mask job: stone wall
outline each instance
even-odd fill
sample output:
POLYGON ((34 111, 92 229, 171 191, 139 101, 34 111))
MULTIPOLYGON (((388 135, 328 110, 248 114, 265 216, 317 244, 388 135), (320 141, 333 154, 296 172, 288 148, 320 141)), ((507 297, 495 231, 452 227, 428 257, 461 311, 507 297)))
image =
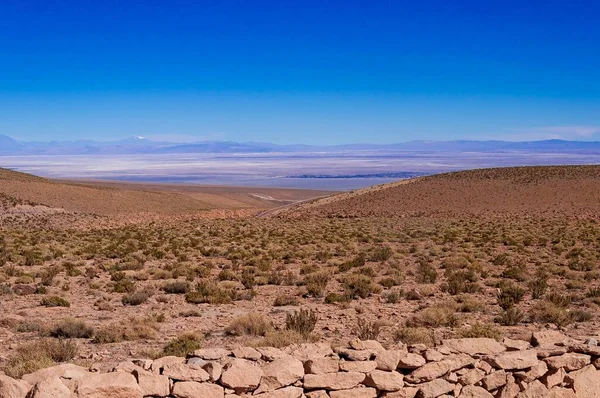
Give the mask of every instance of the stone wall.
POLYGON ((314 398, 393 397, 400 398, 423 397, 507 398, 560 397, 600 397, 600 347, 594 339, 579 341, 571 339, 556 331, 542 331, 533 334, 531 341, 505 339, 502 343, 486 338, 447 339, 433 349, 422 345, 400 346, 384 349, 377 341, 353 341, 346 347, 332 349, 327 343, 297 345, 281 349, 266 347, 255 348, 243 347, 232 351, 216 348, 200 349, 187 358, 165 357, 154 360, 141 359, 120 363, 111 373, 101 373, 71 364, 63 364, 26 375, 19 381, 0 375, 0 398, 123 398, 156 397, 199 398, 250 396, 269 398, 288 398, 305 397, 314 398))

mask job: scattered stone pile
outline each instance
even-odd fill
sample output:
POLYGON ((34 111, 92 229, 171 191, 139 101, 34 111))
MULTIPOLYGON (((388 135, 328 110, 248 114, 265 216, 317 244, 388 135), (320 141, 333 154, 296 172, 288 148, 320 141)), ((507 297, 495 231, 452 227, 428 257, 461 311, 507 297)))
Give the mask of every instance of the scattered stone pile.
POLYGON ((282 349, 269 347, 239 348, 232 351, 216 348, 199 349, 187 358, 165 357, 154 360, 144 359, 122 362, 111 373, 100 373, 72 364, 63 364, 25 375, 20 381, 0 375, 0 398, 135 398, 140 397, 217 398, 248 396, 271 398, 327 398, 379 397, 412 398, 456 397, 475 398, 600 397, 600 346, 593 338, 585 342, 571 339, 556 331, 542 331, 533 334, 531 341, 505 339, 503 343, 487 338, 468 338, 446 340, 433 349, 422 345, 400 346, 385 350, 377 341, 351 341, 348 347, 332 349, 327 343, 295 345, 282 349))

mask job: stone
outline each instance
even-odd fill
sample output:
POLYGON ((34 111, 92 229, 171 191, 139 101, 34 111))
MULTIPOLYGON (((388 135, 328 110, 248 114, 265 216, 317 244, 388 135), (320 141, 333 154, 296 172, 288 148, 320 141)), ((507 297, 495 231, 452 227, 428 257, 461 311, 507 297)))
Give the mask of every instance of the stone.
POLYGON ((192 365, 180 363, 173 363, 164 366, 162 374, 175 381, 192 381, 201 382, 208 381, 210 378, 209 374, 203 368, 198 365, 192 365))
POLYGON ((435 398, 454 390, 454 384, 448 382, 442 379, 436 379, 419 385, 419 398, 435 398))
POLYGON ((376 388, 382 391, 396 391, 400 389, 404 386, 403 375, 397 372, 388 372, 379 370, 375 370, 368 374, 364 383, 365 385, 376 388))
POLYGON ((373 388, 367 387, 358 387, 353 389, 345 390, 333 391, 328 395, 332 398, 377 398, 377 390, 373 388))
POLYGON ((516 351, 529 349, 531 346, 529 342, 521 340, 515 340, 508 338, 504 338, 503 343, 507 349, 507 350, 512 351, 516 351))
POLYGON ((408 353, 401 357, 398 362, 397 369, 403 369, 407 370, 416 369, 424 366, 427 362, 421 355, 413 353, 408 353))
POLYGON ((311 359, 326 357, 332 356, 334 353, 329 343, 317 343, 313 344, 307 343, 297 345, 292 345, 284 349, 284 352, 289 354, 304 362, 311 359))
POLYGON ((511 351, 503 353, 487 359, 490 364, 496 368, 508 370, 519 370, 529 368, 535 366, 538 362, 537 354, 536 350, 525 350, 523 351, 511 351))
POLYGON ((335 373, 339 371, 339 362, 337 359, 329 358, 317 358, 306 361, 304 364, 305 373, 310 374, 316 374, 335 373))
POLYGON ((23 375, 22 379, 33 385, 48 378, 52 376, 62 377, 66 374, 69 374, 72 378, 90 374, 86 368, 76 365, 68 363, 62 364, 46 368, 44 368, 32 373, 23 375))
POLYGON ((155 373, 160 373, 162 370, 166 365, 178 363, 179 364, 183 364, 186 362, 184 358, 173 356, 165 356, 167 357, 162 357, 157 359, 152 362, 150 370, 155 373))
POLYGON ((593 365, 598 369, 600 369, 600 358, 599 358, 597 359, 593 362, 593 365))
MULTIPOLYGON (((36 384, 30 394, 30 398, 70 398, 73 396, 70 390, 61 380, 58 376, 51 376, 44 380, 37 383, 36 384)), ((4 397, 5 396, 0 393, 0 396, 4 397)))
POLYGON ((216 384, 209 383, 187 382, 176 382, 173 386, 172 395, 176 398, 224 398, 225 395, 223 387, 216 384))
POLYGON ((599 344, 597 339, 593 338, 590 338, 585 341, 585 344, 594 346, 598 346, 599 344))
POLYGON ((304 377, 304 388, 309 390, 314 389, 337 390, 345 390, 353 388, 364 381, 366 377, 365 374, 357 372, 338 372, 340 373, 320 374, 306 374, 304 377))
POLYGON ((225 365, 221 377, 221 384, 226 387, 233 389, 238 394, 255 390, 260 384, 263 372, 260 367, 249 361, 241 359, 234 359, 234 360, 225 365))
POLYGON ((544 346, 536 347, 537 355, 539 359, 541 359, 553 356, 557 356, 565 354, 567 352, 567 348, 563 346, 545 345, 547 346, 544 346))
POLYGON ((184 362, 189 365, 196 365, 202 367, 208 363, 210 362, 208 361, 198 357, 193 357, 186 360, 188 361, 184 362))
POLYGON ((210 381, 215 382, 220 379, 222 372, 223 367, 220 363, 212 361, 209 361, 202 365, 202 369, 206 371, 209 375, 210 381))
POLYGON ((439 361, 443 360, 445 356, 440 352, 437 350, 433 349, 429 349, 425 351, 423 355, 427 362, 437 361, 439 361))
POLYGON ((557 345, 564 342, 570 340, 567 336, 558 331, 554 330, 541 330, 533 332, 531 342, 532 346, 557 345))
POLYGON ((277 348, 273 347, 257 347, 256 349, 261 355, 263 360, 268 361, 272 361, 276 359, 284 357, 289 355, 277 348))
POLYGON ((329 396, 325 390, 318 390, 316 391, 306 392, 305 395, 308 398, 329 398, 329 396))
POLYGON ((263 398, 303 398, 304 396, 303 389, 300 387, 288 386, 277 390, 261 393, 252 395, 263 398))
POLYGON ((558 387, 554 387, 549 390, 549 398, 577 398, 577 396, 573 390, 566 388, 558 387))
POLYGON ((19 398, 25 398, 29 392, 31 388, 31 384, 26 381, 22 380, 16 380, 4 375, 0 375, 0 397, 19 398))
POLYGON ((406 387, 406 386, 397 391, 391 392, 385 392, 384 391, 383 396, 387 398, 414 398, 420 390, 416 387, 406 387))
POLYGON ((144 369, 145 370, 150 370, 153 362, 153 360, 149 359, 133 359, 132 362, 136 365, 144 369))
POLYGON ((506 347, 492 338, 463 338, 459 339, 451 339, 445 340, 441 343, 455 352, 467 354, 472 356, 477 355, 494 355, 506 351, 506 347))
POLYGON ((543 376, 547 373, 548 369, 547 364, 543 361, 539 361, 535 366, 531 367, 528 371, 518 372, 514 373, 515 378, 519 380, 524 382, 529 383, 543 376))
POLYGON ((600 346, 597 346, 585 344, 570 344, 568 347, 569 351, 573 352, 586 354, 598 357, 599 355, 600 357, 600 346))
POLYGON ((370 350, 364 350, 342 349, 338 349, 338 353, 340 357, 352 361, 365 361, 370 360, 375 358, 376 353, 370 350))
POLYGON ((159 396, 161 397, 170 395, 170 384, 169 377, 165 375, 158 375, 154 373, 142 370, 134 370, 132 373, 136 379, 141 389, 144 396, 159 396))
POLYGON ((462 385, 465 386, 469 385, 473 385, 477 383, 482 380, 485 376, 485 372, 482 370, 478 369, 474 368, 476 369, 470 369, 469 371, 458 378, 458 382, 462 385))
POLYGON ((544 398, 548 397, 549 393, 548 389, 538 380, 534 380, 534 381, 528 384, 524 391, 517 394, 517 398, 544 398))
POLYGON ((567 376, 572 382, 574 390, 578 398, 587 398, 598 397, 600 394, 600 371, 596 370, 593 365, 589 365, 581 369, 568 374, 567 376))
POLYGON ((192 357, 198 357, 205 360, 220 360, 230 355, 231 353, 230 351, 220 348, 205 348, 199 349, 194 351, 192 357))
POLYGON ((471 385, 466 385, 468 386, 463 387, 460 393, 459 397, 464 398, 494 398, 494 396, 488 392, 488 391, 483 388, 471 385))
POLYGON ((483 387, 489 391, 494 390, 502 386, 504 386, 507 382, 507 373, 503 370, 498 370, 500 371, 493 372, 483 378, 482 383, 483 387))
POLYGON ((388 350, 386 351, 379 351, 375 353, 376 368, 380 370, 387 371, 394 371, 396 370, 400 360, 402 357, 408 354, 406 351, 394 350, 388 350))
POLYGON ((341 371, 350 372, 356 372, 367 373, 371 372, 377 368, 377 362, 373 361, 340 361, 339 366, 341 371))
POLYGON ((473 365, 476 360, 467 354, 456 354, 458 355, 449 356, 445 359, 439 362, 430 362, 415 370, 411 374, 406 377, 406 380, 410 382, 420 383, 436 379, 451 371, 455 371, 469 365, 473 365))
POLYGON ((304 367, 301 361, 292 357, 284 357, 276 360, 262 367, 262 378, 257 393, 272 391, 284 387, 289 386, 293 384, 304 377, 304 367))
POLYGON ((253 348, 249 347, 239 347, 235 349, 234 349, 232 353, 236 358, 248 359, 249 360, 257 361, 261 359, 262 355, 259 351, 253 348))
POLYGON ((481 360, 476 363, 475 367, 482 370, 487 374, 493 373, 494 369, 490 364, 486 362, 481 360))
POLYGON ((546 387, 550 389, 555 386, 560 386, 563 382, 567 373, 562 367, 556 370, 552 370, 545 375, 541 380, 546 387))
POLYGON ((556 369, 563 368, 567 371, 573 371, 578 370, 582 368, 591 363, 591 358, 589 355, 576 353, 567 353, 560 356, 550 357, 543 360, 551 369, 556 369))
POLYGON ((80 377, 75 380, 75 390, 78 397, 84 398, 143 398, 142 391, 133 375, 121 372, 114 372, 112 373, 91 373, 80 377))
POLYGON ((381 351, 385 351, 385 349, 378 341, 374 340, 368 340, 362 341, 358 339, 354 339, 349 342, 349 345, 352 349, 357 350, 369 350, 374 352, 381 351))
POLYGON ((514 398, 520 393, 520 389, 519 387, 515 382, 513 377, 511 376, 510 375, 507 379, 506 383, 502 388, 497 396, 497 398, 514 398))

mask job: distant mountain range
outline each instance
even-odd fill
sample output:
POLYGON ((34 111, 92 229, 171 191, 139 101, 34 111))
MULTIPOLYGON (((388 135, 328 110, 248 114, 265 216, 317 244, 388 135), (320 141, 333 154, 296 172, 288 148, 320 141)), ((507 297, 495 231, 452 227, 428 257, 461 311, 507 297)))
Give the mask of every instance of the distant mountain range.
POLYGON ((600 141, 581 141, 551 140, 512 142, 508 141, 485 141, 465 140, 443 141, 414 141, 386 145, 382 144, 353 144, 326 146, 304 145, 280 145, 268 143, 256 142, 207 141, 188 143, 178 143, 159 141, 153 141, 140 137, 133 137, 121 140, 104 142, 88 140, 37 142, 19 141, 5 135, 0 135, 0 155, 53 155, 132 154, 209 153, 226 153, 329 152, 364 151, 405 151, 424 152, 433 151, 456 152, 485 152, 514 151, 527 152, 558 152, 562 153, 585 152, 600 152, 600 141))

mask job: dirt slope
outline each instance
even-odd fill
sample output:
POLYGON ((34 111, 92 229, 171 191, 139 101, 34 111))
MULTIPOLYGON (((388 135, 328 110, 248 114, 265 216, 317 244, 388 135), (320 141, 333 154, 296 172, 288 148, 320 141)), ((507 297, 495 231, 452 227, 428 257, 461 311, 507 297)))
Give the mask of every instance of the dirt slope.
POLYGON ((484 169, 442 174, 387 184, 321 199, 295 206, 281 213, 285 216, 366 217, 371 216, 386 217, 476 214, 498 215, 507 214, 560 215, 586 216, 598 214, 600 210, 600 166, 553 166, 549 167, 527 167, 484 169))

